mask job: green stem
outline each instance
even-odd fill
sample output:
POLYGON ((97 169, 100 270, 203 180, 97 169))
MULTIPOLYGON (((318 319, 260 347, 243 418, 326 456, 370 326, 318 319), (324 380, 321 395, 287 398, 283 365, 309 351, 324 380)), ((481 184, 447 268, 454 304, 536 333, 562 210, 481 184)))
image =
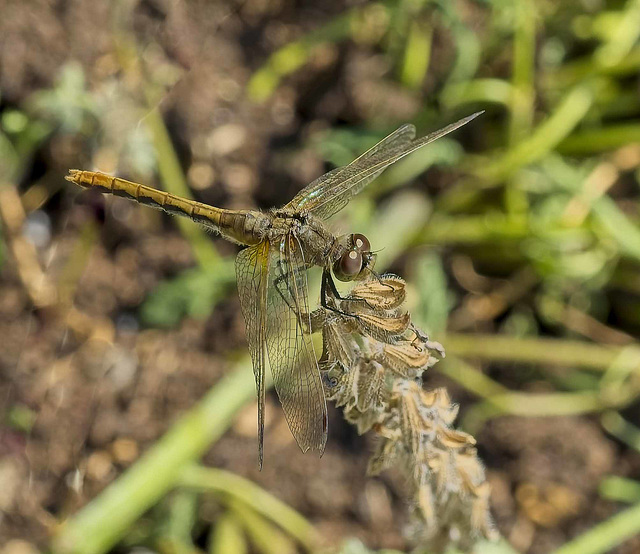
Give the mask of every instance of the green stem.
POLYGON ((621 210, 613 199, 609 196, 605 196, 600 198, 593 204, 592 209, 593 216, 598 222, 617 243, 622 253, 640 262, 640 231, 638 227, 637 221, 633 221, 621 210))
POLYGON ((234 372, 224 378, 191 410, 186 414, 133 466, 78 513, 62 525, 52 544, 52 552, 58 554, 96 554, 106 552, 121 538, 131 524, 170 490, 181 476, 181 469, 197 458, 226 431, 237 411, 254 397, 254 385, 249 361, 245 359, 234 372))
MULTIPOLYGON (((162 116, 158 108, 152 108, 144 120, 151 133, 157 156, 158 170, 165 191, 187 198, 193 198, 186 181, 181 165, 174 148, 162 116)), ((176 218, 176 222, 183 236, 188 240, 201 267, 211 267, 220 262, 221 258, 209 238, 201 227, 184 218, 176 218)))
POLYGON ((245 504, 233 498, 228 498, 228 505, 237 520, 243 527, 247 535, 253 544, 256 551, 265 554, 296 554, 296 549, 295 544, 283 533, 278 529, 270 524, 265 518, 258 514, 245 504))
POLYGON ((475 171, 477 176, 489 182, 498 182, 509 176, 520 168, 537 161, 554 149, 556 145, 569 135, 574 128, 584 117, 592 105, 594 100, 593 88, 587 84, 580 84, 570 91, 547 120, 538 126, 530 137, 520 142, 504 154, 487 163, 478 166, 475 171))
MULTIPOLYGON (((130 0, 122 0, 114 3, 113 18, 113 33, 118 61, 130 81, 141 88, 146 101, 142 120, 151 134, 157 160, 158 170, 165 191, 191 200, 192 195, 186 181, 185 175, 158 106, 162 98, 160 88, 152 79, 147 79, 131 25, 135 3, 130 0)), ((200 265, 204 267, 211 267, 222 259, 201 227, 183 218, 177 218, 176 222, 182 234, 189 242, 200 265)))
POLYGON ((438 363, 436 367, 438 372, 446 375, 458 383, 467 390, 483 398, 487 398, 508 393, 509 389, 486 375, 481 371, 459 358, 448 355, 445 359, 438 363))
POLYGON ((533 122, 534 106, 534 72, 535 56, 536 16, 534 6, 531 0, 519 0, 516 4, 516 25, 514 39, 512 90, 510 105, 511 109, 509 125, 509 145, 515 145, 529 133, 533 122))
POLYGON ((432 28, 424 22, 419 20, 414 19, 409 28, 409 35, 407 40, 401 75, 401 80, 404 85, 413 90, 418 90, 423 82, 429 66, 432 38, 432 28))
POLYGON ((624 123, 626 124, 610 125, 601 128, 585 130, 581 132, 575 133, 568 137, 559 144, 557 149, 560 154, 567 155, 586 155, 609 151, 630 144, 640 142, 640 125, 637 123, 624 123))
POLYGON ((503 213, 495 212, 477 216, 476 215, 451 217, 440 214, 436 211, 433 216, 415 235, 415 245, 430 244, 447 244, 458 243, 467 244, 492 243, 522 240, 532 233, 526 218, 508 218, 503 213))
POLYGON ((506 394, 491 397, 484 401, 498 409, 500 413, 528 417, 566 416, 602 411, 606 407, 597 391, 583 391, 585 392, 555 393, 532 393, 510 392, 506 394))
MULTIPOLYGON (((602 411, 610 407, 602 396, 596 391, 585 391, 583 392, 559 393, 529 393, 513 392, 489 397, 475 405, 466 412, 462 425, 464 429, 472 434, 478 433, 487 420, 505 415, 512 415, 524 417, 544 417, 578 415, 602 411)), ((629 402, 624 398, 614 400, 621 407, 629 402)), ((465 387, 465 383, 460 383, 465 387)))
POLYGON ((630 423, 621 416, 619 412, 615 411, 603 413, 601 419, 601 423, 604 429, 619 440, 639 452, 640 452, 640 429, 636 426, 630 423))
POLYGON ((452 110, 460 105, 476 103, 490 103, 502 105, 508 105, 513 95, 512 85, 508 82, 501 79, 491 78, 483 78, 452 84, 448 86, 442 96, 442 101, 448 110, 452 110))
POLYGON ((264 65, 257 70, 251 77, 246 87, 248 97, 254 102, 261 103, 269 99, 278 87, 282 78, 292 73, 307 63, 314 48, 325 43, 337 43, 347 38, 351 31, 351 22, 354 15, 363 9, 359 7, 350 10, 332 19, 328 23, 309 34, 287 44, 272 54, 264 65))
POLYGON ((610 552, 612 548, 640 532, 640 502, 627 510, 623 511, 594 527, 585 533, 556 550, 554 554, 596 554, 610 552))
POLYGON ((209 554, 225 554, 231 552, 238 554, 247 554, 248 550, 247 542, 242 528, 233 514, 225 513, 217 518, 210 537, 208 550, 209 554))
POLYGON ((478 334, 464 334, 448 333, 442 342, 448 353, 467 358, 482 360, 545 364, 585 368, 604 371, 627 349, 639 350, 636 360, 640 360, 640 348, 636 345, 619 347, 598 345, 579 341, 532 338, 523 338, 478 334))
POLYGON ((232 497, 250 506, 254 511, 277 524, 285 531, 311 551, 318 538, 313 527, 301 514, 254 483, 230 472, 220 469, 193 465, 184 469, 178 478, 177 485, 194 489, 232 497))
POLYGON ((599 485, 599 492, 601 496, 611 501, 616 502, 635 503, 640 501, 640 483, 631 479, 611 475, 603 479, 599 485))

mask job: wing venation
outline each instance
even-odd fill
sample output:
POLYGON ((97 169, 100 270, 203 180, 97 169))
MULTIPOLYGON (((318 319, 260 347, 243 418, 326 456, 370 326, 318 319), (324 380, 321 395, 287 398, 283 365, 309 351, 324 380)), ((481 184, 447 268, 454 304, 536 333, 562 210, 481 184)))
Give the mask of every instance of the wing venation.
POLYGON ((482 113, 478 112, 414 141, 415 126, 407 124, 399 128, 348 165, 331 171, 312 182, 295 196, 283 209, 293 213, 312 214, 324 220, 343 208, 353 196, 357 194, 388 167, 405 156, 450 133, 464 125, 482 113))
POLYGON ((327 413, 325 397, 310 331, 307 278, 307 270, 301 245, 293 232, 283 237, 278 249, 273 248, 270 252, 270 284, 267 295, 267 349, 275 387, 289 426, 298 444, 303 451, 314 449, 323 452, 326 443, 327 429, 327 413))
POLYGON ((262 469, 263 461, 265 389, 266 344, 267 288, 269 281, 269 256, 270 246, 267 240, 259 244, 240 251, 236 259, 236 271, 237 283, 241 307, 245 321, 247 340, 252 360, 258 403, 258 447, 259 465, 262 469))

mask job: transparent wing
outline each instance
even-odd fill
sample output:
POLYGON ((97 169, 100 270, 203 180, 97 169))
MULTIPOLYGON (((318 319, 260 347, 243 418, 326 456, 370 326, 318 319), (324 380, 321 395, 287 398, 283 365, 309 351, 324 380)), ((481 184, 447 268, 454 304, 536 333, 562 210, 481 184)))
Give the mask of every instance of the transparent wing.
MULTIPOLYGON (((405 124, 379 142, 348 165, 334 169, 315 180, 297 194, 284 208, 297 212, 319 214, 318 211, 326 211, 330 207, 323 203, 326 199, 328 193, 335 188, 351 174, 355 168, 365 166, 367 161, 385 152, 390 152, 401 149, 410 143, 415 136, 416 130, 412 124, 405 124), (320 210, 323 206, 326 210, 320 210)), ((334 214, 347 204, 351 197, 346 197, 335 207, 333 202, 331 206, 334 214)), ((386 166, 373 175, 368 177, 366 182, 360 184, 359 191, 375 178, 386 166)))
POLYGON ((236 275, 242 312, 245 320, 247 339, 252 360, 258 399, 258 417, 259 465, 262 469, 263 459, 264 415, 265 405, 265 383, 267 311, 267 289, 269 278, 269 241, 264 241, 259 244, 240 251, 236 259, 236 275))
POLYGON ((307 282, 307 270, 301 245, 293 232, 282 238, 279 249, 272 248, 270 252, 270 285, 267 292, 267 349, 274 383, 290 429, 302 451, 313 449, 324 452, 327 434, 327 411, 323 388, 310 333, 311 326, 309 316, 307 282))
POLYGON ((324 219, 329 217, 344 207, 354 195, 358 193, 390 165, 407 155, 461 127, 482 113, 478 112, 414 141, 415 127, 409 124, 404 125, 374 146, 347 166, 335 169, 315 180, 296 195, 282 210, 311 214, 324 219))

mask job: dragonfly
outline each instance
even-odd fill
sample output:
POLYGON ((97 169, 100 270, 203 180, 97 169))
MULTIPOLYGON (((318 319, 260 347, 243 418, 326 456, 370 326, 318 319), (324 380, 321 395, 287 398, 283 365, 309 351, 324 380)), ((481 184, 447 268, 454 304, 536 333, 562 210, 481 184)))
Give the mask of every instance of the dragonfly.
POLYGON ((321 305, 330 310, 338 309, 327 300, 327 293, 340 299, 334 279, 345 282, 363 279, 374 274, 375 255, 367 238, 359 233, 335 235, 329 229, 325 221, 346 206, 351 199, 393 163, 461 127, 483 113, 478 112, 418 139, 414 125, 404 124, 349 164, 330 171, 309 184, 284 206, 266 211, 223 209, 154 189, 148 186, 94 171, 71 170, 65 178, 81 187, 127 198, 172 214, 188 217, 228 240, 243 246, 235 261, 237 284, 256 385, 258 404, 258 461, 261 469, 263 464, 265 408, 265 373, 268 362, 276 391, 291 432, 302 451, 316 450, 322 455, 326 444, 328 428, 327 410, 323 385, 311 335, 313 331, 310 318, 307 270, 315 266, 322 268, 321 305))

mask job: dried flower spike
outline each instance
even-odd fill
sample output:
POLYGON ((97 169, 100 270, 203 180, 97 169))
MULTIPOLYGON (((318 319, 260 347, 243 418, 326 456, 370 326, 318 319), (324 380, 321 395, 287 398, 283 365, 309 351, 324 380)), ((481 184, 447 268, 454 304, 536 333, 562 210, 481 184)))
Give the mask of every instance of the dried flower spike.
POLYGON ((345 419, 356 425, 360 434, 372 429, 379 437, 377 448, 368 465, 368 472, 373 475, 393 466, 405 473, 409 481, 411 504, 409 534, 411 540, 436 552, 442 551, 453 544, 467 550, 479 537, 495 537, 489 510, 489 487, 471 435, 452 428, 458 409, 444 388, 426 392, 422 387, 422 373, 445 356, 444 349, 412 324, 409 314, 400 307, 405 297, 405 282, 395 275, 384 275, 358 283, 345 298, 329 297, 328 309, 320 309, 312 314, 312 327, 323 333, 323 354, 320 363, 327 397, 343 408, 345 419))

